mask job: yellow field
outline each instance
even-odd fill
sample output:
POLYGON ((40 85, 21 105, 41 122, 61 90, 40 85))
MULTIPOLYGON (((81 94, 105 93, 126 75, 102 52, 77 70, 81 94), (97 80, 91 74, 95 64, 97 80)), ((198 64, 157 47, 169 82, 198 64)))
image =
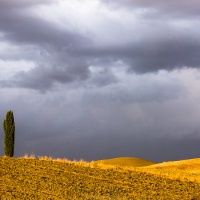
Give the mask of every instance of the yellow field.
POLYGON ((161 163, 154 165, 140 168, 140 170, 146 172, 156 175, 169 178, 172 179, 176 179, 185 181, 189 181, 196 182, 200 183, 200 158, 196 158, 196 159, 183 160, 179 161, 167 162, 161 163))
POLYGON ((72 199, 97 200, 120 199, 141 200, 145 199, 174 200, 195 200, 200 199, 200 184, 196 180, 182 179, 179 177, 173 178, 169 171, 177 171, 177 167, 183 171, 187 171, 189 178, 191 173, 189 169, 192 169, 192 174, 196 174, 199 175, 198 167, 199 159, 191 161, 185 161, 182 164, 170 163, 159 164, 146 167, 131 168, 98 164, 94 162, 88 163, 83 161, 79 162, 57 159, 59 160, 53 160, 50 158, 45 157, 37 159, 33 158, 14 158, 0 157, 0 200, 9 199, 38 199, 72 199), (161 172, 163 169, 163 172, 168 171, 164 176, 161 172), (157 174, 156 170, 159 170, 157 174))

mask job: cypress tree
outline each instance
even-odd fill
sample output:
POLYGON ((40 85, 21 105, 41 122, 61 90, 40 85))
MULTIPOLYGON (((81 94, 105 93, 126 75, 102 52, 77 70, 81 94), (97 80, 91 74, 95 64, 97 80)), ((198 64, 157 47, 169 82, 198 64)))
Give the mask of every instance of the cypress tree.
POLYGON ((14 153, 14 148, 15 132, 15 125, 13 111, 12 112, 11 110, 6 113, 6 116, 3 122, 4 134, 4 151, 6 156, 13 157, 14 153))

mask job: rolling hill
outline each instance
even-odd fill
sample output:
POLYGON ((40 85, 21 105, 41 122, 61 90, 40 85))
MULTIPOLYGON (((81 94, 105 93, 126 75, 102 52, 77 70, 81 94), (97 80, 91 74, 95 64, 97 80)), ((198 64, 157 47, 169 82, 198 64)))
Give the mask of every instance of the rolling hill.
POLYGON ((101 163, 107 165, 114 165, 130 167, 140 167, 152 165, 153 165, 157 163, 151 161, 142 159, 140 158, 124 157, 118 157, 120 158, 116 158, 101 160, 96 161, 94 162, 101 163))
POLYGON ((90 163, 82 162, 73 162, 66 160, 53 160, 49 158, 40 158, 36 159, 32 158, 16 158, 0 157, 0 200, 9 199, 13 200, 18 199, 22 200, 25 199, 57 199, 62 200, 66 199, 91 200, 109 200, 114 199, 131 200, 135 199, 138 200, 153 199, 157 200, 163 199, 184 200, 195 200, 199 199, 200 189, 200 184, 194 181, 183 180, 178 178, 174 179, 161 176, 148 171, 149 169, 154 170, 153 166, 135 168, 119 167, 107 168, 106 165, 96 165, 92 162, 90 163))

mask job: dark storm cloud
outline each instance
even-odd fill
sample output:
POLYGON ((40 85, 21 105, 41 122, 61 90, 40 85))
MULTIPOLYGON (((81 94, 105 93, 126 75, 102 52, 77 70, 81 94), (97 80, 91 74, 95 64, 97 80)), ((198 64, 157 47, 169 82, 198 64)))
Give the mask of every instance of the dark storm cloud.
POLYGON ((192 38, 182 37, 183 38, 171 39, 167 38, 160 41, 158 40, 149 41, 145 44, 139 46, 130 50, 126 55, 130 55, 125 57, 125 61, 128 63, 132 70, 140 73, 153 72, 160 70, 158 69, 172 70, 176 68, 191 67, 197 68, 200 67, 200 42, 192 38))
POLYGON ((29 1, 31 2, 23 1, 18 1, 14 2, 0 1, 0 30, 2 33, 2 40, 7 41, 16 46, 21 45, 16 54, 11 58, 8 51, 7 55, 0 55, 1 59, 5 60, 9 59, 20 60, 24 59, 27 60, 32 60, 35 64, 35 68, 27 72, 20 72, 16 74, 15 79, 12 83, 3 85, 27 87, 39 90, 44 90, 49 89, 53 86, 55 82, 65 83, 74 81, 78 79, 82 79, 86 78, 88 73, 86 61, 80 58, 70 58, 68 54, 70 50, 90 41, 85 36, 63 28, 54 23, 33 15, 25 9, 31 6, 46 3, 49 1, 29 1), (27 55, 27 50, 29 51, 27 55))
MULTIPOLYGON (((194 26, 191 17, 198 17, 199 1, 173 1, 161 2, 157 0, 151 1, 103 1, 106 5, 111 4, 117 4, 121 6, 135 9, 137 22, 135 25, 130 24, 130 29, 127 33, 129 36, 128 42, 123 42, 126 38, 126 31, 119 36, 115 36, 116 44, 112 41, 109 45, 105 42, 101 43, 96 42, 96 35, 89 30, 87 34, 77 29, 72 29, 70 24, 59 25, 54 22, 35 15, 34 12, 30 12, 30 8, 43 4, 58 3, 57 1, 0 1, 0 23, 1 41, 5 41, 12 45, 18 46, 17 53, 9 55, 0 55, 0 59, 29 60, 35 63, 35 68, 25 72, 18 72, 13 78, 12 83, 3 83, 4 86, 9 85, 15 87, 22 87, 45 91, 50 89, 58 83, 65 84, 75 83, 81 81, 81 86, 83 80, 100 86, 107 85, 116 81, 115 75, 110 70, 103 79, 102 73, 92 75, 89 69, 90 66, 100 66, 109 68, 115 66, 117 61, 121 61, 126 65, 128 69, 127 73, 134 72, 141 73, 156 72, 163 69, 168 70, 185 67, 194 67, 198 68, 200 65, 200 45, 198 25, 194 26), (169 23, 177 19, 177 16, 186 19, 189 28, 183 28, 169 23), (153 17, 149 17, 147 13, 153 10, 153 17), (162 21, 161 17, 166 14, 167 19, 162 21), (136 9, 143 9, 138 14, 136 9), (196 27, 196 31, 192 30, 196 27)), ((111 20, 108 29, 112 29, 116 27, 116 22, 111 20)), ((126 10, 128 15, 135 11, 126 10)), ((102 20, 106 22, 107 16, 102 20)), ((105 35, 101 40, 107 39, 105 35)), ((124 30, 116 29, 119 32, 124 30)), ((124 18, 125 22, 129 19, 124 18)), ((112 7, 108 8, 112 11, 112 7)), ((98 22, 96 26, 98 29, 98 22)))
POLYGON ((73 33, 69 31, 63 29, 50 22, 46 21, 45 20, 35 16, 30 16, 27 14, 21 14, 16 13, 15 15, 10 15, 5 11, 6 13, 1 12, 0 15, 0 25, 1 29, 4 33, 4 39, 15 43, 21 44, 38 45, 42 47, 42 45, 48 45, 52 46, 56 48, 66 48, 73 44, 73 45, 82 44, 81 39, 82 41, 83 37, 77 33, 73 33))
POLYGON ((55 66, 50 67, 40 66, 34 68, 27 73, 28 72, 22 72, 18 73, 15 77, 18 81, 13 81, 13 86, 16 85, 20 86, 19 87, 35 89, 42 91, 45 91, 54 87, 54 84, 59 83, 69 83, 75 81, 79 81, 84 80, 86 79, 88 75, 87 66, 83 66, 83 64, 78 65, 78 63, 74 64, 70 63, 72 65, 68 67, 66 66, 59 67, 55 66))
POLYGON ((200 68, 200 41, 194 38, 180 36, 180 38, 175 38, 171 37, 167 37, 162 39, 151 37, 153 38, 146 38, 142 41, 124 46, 112 46, 105 48, 98 48, 85 49, 77 53, 81 53, 82 55, 86 54, 91 57, 101 58, 103 59, 98 62, 105 62, 105 59, 111 65, 118 60, 122 60, 133 72, 142 73, 155 72, 161 69, 172 70, 178 68, 189 67, 200 68))
MULTIPOLYGON (((36 16, 30 13, 23 7, 9 12, 10 10, 1 6, 0 9, 0 30, 4 33, 3 38, 8 41, 17 43, 21 45, 25 44, 28 45, 38 45, 41 49, 45 44, 44 49, 48 46, 55 48, 54 50, 56 51, 56 48, 66 48, 72 45, 83 44, 82 39, 86 39, 78 33, 70 32, 72 31, 65 30, 54 23, 36 16)), ((1 1, 0 4, 1 5, 1 1)))
MULTIPOLYGON (((120 59, 134 72, 141 73, 156 72, 161 69, 168 70, 172 70, 178 68, 191 67, 196 68, 200 68, 200 43, 199 36, 200 32, 198 20, 200 16, 200 1, 169 1, 163 2, 155 0, 153 1, 105 1, 103 2, 113 5, 119 4, 119 10, 121 7, 134 8, 136 11, 127 11, 128 13, 135 12, 138 17, 137 25, 132 29, 132 38, 127 42, 118 44, 116 39, 116 44, 102 46, 94 46, 80 50, 79 54, 86 55, 92 60, 93 57, 102 62, 106 61, 111 65, 120 59), (150 12, 154 10, 152 17, 146 14, 150 12), (140 12, 136 13, 139 8, 140 12), (165 19, 161 18, 165 15, 165 19)), ((130 32, 127 32, 127 36, 123 34, 120 38, 116 38, 123 41, 123 39, 129 36, 130 32)), ((130 21, 131 23, 132 16, 130 16, 130 21)), ((119 14, 123 15, 120 11, 119 14)))

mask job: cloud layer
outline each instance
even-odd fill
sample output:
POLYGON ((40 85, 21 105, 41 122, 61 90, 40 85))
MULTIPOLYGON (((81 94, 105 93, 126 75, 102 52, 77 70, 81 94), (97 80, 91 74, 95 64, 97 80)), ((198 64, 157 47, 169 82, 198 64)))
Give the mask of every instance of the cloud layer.
POLYGON ((35 67, 29 71, 16 73, 14 80, 11 86, 31 88, 38 90, 46 90, 50 89, 57 83, 65 83, 81 81, 90 79, 93 74, 89 71, 89 67, 94 66, 101 67, 110 66, 115 67, 117 62, 123 62, 125 70, 129 70, 133 72, 140 73, 155 72, 159 70, 171 70, 184 67, 193 67, 198 68, 200 64, 200 49, 199 32, 198 12, 194 12, 198 7, 198 1, 186 2, 173 1, 163 2, 154 1, 149 2, 145 1, 104 1, 103 5, 100 0, 93 3, 89 1, 83 2, 76 0, 72 5, 68 2, 58 1, 31 1, 27 3, 26 1, 1 1, 0 15, 1 41, 17 48, 14 56, 8 52, 3 54, 1 59, 16 59, 34 62, 35 67), (82 6, 86 3, 90 9, 87 14, 86 6, 76 9, 75 6, 82 6), (57 12, 63 5, 65 13, 58 14, 57 12), (73 11, 81 14, 78 17, 74 15, 73 11), (68 9, 73 9, 69 14, 65 14, 68 9), (51 11, 55 11, 55 16, 52 17, 51 11), (42 16, 39 11, 46 13, 42 16), (116 10, 116 4, 120 6, 116 10), (153 12, 152 17, 148 16, 153 12), (128 8, 128 10, 123 10, 123 8, 128 8), (109 5, 115 5, 114 8, 109 5))
MULTIPOLYGON (((199 139, 198 133, 200 128, 198 121, 200 114, 198 107, 199 98, 200 62, 199 16, 200 1, 171 1, 161 2, 157 0, 150 1, 128 0, 121 1, 101 0, 76 0, 72 2, 59 0, 25 1, 20 0, 10 1, 0 0, 0 92, 1 96, 0 111, 1 122, 7 110, 13 109, 16 116, 16 140, 17 144, 16 155, 27 153, 44 154, 56 156, 67 156, 71 158, 100 159, 100 158, 127 155, 157 160, 172 159, 178 159, 197 156, 196 150, 199 139), (182 147, 187 145, 187 149, 182 147)), ((0 143, 3 147, 3 134, 1 134, 0 143)))

